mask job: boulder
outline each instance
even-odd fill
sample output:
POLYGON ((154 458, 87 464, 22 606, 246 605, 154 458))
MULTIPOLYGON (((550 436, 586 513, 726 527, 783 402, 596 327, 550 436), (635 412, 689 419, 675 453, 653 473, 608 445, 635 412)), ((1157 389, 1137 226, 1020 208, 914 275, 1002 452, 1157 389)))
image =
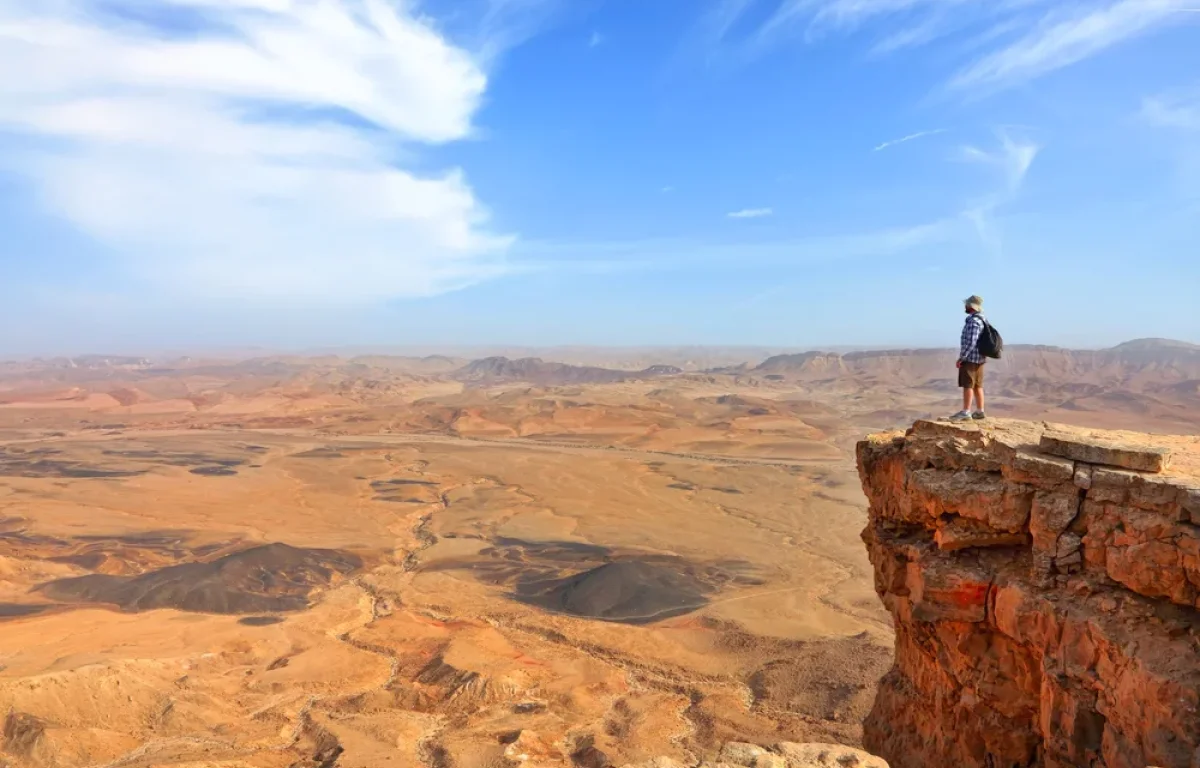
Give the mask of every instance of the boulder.
POLYGON ((883 759, 860 750, 840 745, 816 743, 796 743, 784 742, 777 745, 776 749, 786 760, 787 768, 890 768, 883 759))
POLYGON ((1090 464, 1105 465, 1152 473, 1162 473, 1170 464, 1171 455, 1168 450, 1150 445, 1137 444, 1082 434, 1049 431, 1040 438, 1039 449, 1044 453, 1090 464))

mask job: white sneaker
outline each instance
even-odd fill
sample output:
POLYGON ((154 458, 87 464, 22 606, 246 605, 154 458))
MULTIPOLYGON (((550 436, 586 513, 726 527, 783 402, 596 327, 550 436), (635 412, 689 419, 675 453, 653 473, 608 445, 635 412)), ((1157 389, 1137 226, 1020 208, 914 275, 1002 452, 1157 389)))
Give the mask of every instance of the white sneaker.
POLYGON ((954 422, 967 421, 971 420, 972 416, 970 412, 964 410, 959 412, 958 412, 949 417, 949 420, 954 422))
POLYGON ((971 414, 972 419, 977 420, 982 420, 986 419, 986 415, 984 411, 976 411, 971 414))

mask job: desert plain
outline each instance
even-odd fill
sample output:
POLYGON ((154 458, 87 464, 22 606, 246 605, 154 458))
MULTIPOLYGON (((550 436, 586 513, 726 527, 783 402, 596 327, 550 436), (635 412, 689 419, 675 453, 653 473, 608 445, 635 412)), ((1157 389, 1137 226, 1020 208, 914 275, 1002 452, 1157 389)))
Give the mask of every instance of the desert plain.
MULTIPOLYGON (((262 767, 626 765, 664 756, 689 764, 714 758, 724 743, 827 742, 856 746, 879 679, 891 665, 892 624, 876 597, 861 533, 866 505, 854 466, 853 445, 866 433, 957 410, 952 350, 761 355, 754 350, 543 350, 541 357, 356 355, 154 358, 98 356, 0 363, 0 767, 262 767)), ((988 367, 989 414, 1097 427, 1192 435, 1200 431, 1200 346, 1145 339, 1102 351, 1019 346, 988 367)))

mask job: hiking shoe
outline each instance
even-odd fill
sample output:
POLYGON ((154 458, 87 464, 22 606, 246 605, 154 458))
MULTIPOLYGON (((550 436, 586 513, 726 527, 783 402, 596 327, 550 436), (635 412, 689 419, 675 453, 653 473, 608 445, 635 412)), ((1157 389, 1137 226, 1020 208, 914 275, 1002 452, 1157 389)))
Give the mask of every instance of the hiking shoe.
POLYGON ((984 411, 976 411, 971 414, 971 418, 975 420, 983 420, 987 417, 984 411))
POLYGON ((971 420, 972 416, 969 412, 964 410, 956 413, 949 417, 949 420, 953 422, 959 422, 971 420))

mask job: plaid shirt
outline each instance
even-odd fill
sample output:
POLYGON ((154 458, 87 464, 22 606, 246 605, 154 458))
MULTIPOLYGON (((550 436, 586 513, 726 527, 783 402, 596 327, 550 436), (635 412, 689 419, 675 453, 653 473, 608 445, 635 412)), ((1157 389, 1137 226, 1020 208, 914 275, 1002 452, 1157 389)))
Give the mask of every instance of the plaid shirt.
POLYGON ((985 359, 978 349, 978 342, 984 327, 984 320, 981 313, 972 313, 967 318, 961 336, 959 359, 963 362, 977 364, 985 364, 985 359))

